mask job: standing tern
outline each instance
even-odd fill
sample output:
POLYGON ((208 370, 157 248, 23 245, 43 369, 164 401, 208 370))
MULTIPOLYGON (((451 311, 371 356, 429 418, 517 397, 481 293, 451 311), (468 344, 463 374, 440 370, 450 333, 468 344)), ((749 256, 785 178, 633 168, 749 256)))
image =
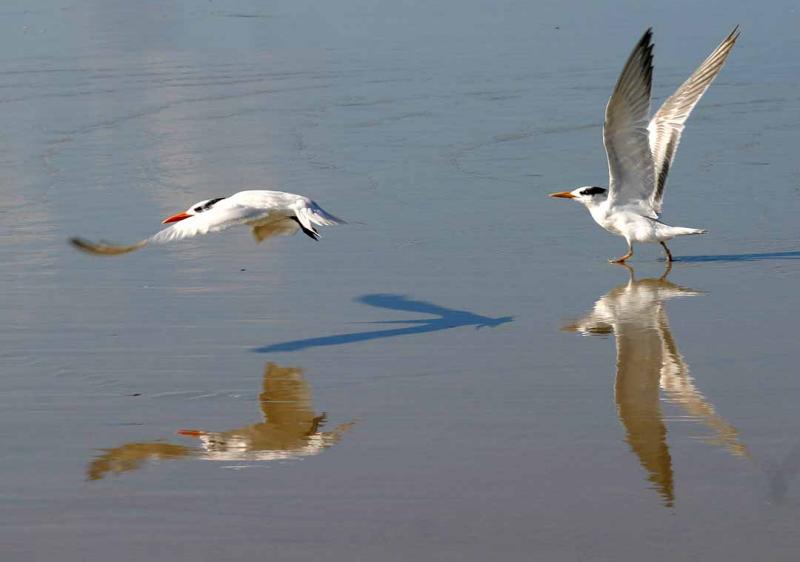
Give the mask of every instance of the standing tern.
POLYGON ((609 261, 622 264, 633 255, 633 242, 660 243, 666 254, 666 259, 671 262, 673 257, 665 242, 677 236, 707 233, 704 229, 669 226, 658 220, 668 173, 674 159, 685 123, 693 109, 721 69, 739 35, 737 26, 694 72, 663 104, 653 117, 649 119, 652 78, 652 27, 646 31, 629 57, 606 107, 603 134, 609 169, 609 188, 585 186, 569 191, 553 193, 549 196, 573 199, 587 207, 594 220, 607 231, 624 237, 628 244, 628 251, 624 256, 609 261))
POLYGON ((251 226, 256 241, 260 242, 276 235, 293 235, 299 230, 316 241, 320 236, 314 225, 325 225, 346 224, 343 220, 328 213, 312 200, 304 196, 276 191, 250 190, 236 193, 228 197, 220 197, 198 202, 185 211, 173 215, 163 220, 162 224, 174 223, 150 237, 128 246, 118 246, 105 243, 94 243, 81 238, 73 238, 69 241, 78 249, 97 255, 118 255, 138 250, 151 243, 165 243, 223 230, 241 224, 251 226))

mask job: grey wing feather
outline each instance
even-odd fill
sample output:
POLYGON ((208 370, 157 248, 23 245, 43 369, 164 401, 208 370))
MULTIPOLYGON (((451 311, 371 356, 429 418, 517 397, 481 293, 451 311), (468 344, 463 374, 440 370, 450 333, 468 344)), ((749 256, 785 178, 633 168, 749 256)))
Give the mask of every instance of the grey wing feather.
POLYGON ((612 205, 636 205, 645 208, 654 185, 654 173, 652 155, 649 143, 647 127, 649 116, 652 75, 652 30, 648 28, 630 55, 606 107, 603 137, 608 159, 610 184, 609 199, 612 205))
POLYGON ((675 156, 686 121, 694 108, 722 68, 739 35, 739 29, 737 25, 728 36, 694 72, 661 106, 648 125, 649 141, 654 161, 655 181, 654 189, 650 198, 650 205, 656 213, 660 213, 667 176, 675 156))

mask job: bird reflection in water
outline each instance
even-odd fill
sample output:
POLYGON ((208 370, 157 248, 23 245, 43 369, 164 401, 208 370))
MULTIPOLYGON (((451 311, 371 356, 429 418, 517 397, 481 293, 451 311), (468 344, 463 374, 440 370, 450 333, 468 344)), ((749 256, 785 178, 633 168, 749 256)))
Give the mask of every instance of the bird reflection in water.
POLYGON ((310 387, 299 368, 281 367, 271 362, 266 365, 259 401, 265 421, 243 427, 221 432, 197 430, 180 430, 178 434, 199 439, 200 447, 172 444, 161 441, 132 443, 106 450, 91 462, 87 469, 87 479, 98 480, 110 473, 118 474, 140 468, 148 461, 160 461, 185 458, 197 458, 215 461, 267 461, 293 459, 316 455, 339 441, 342 436, 353 424, 349 423, 339 425, 329 431, 320 431, 326 422, 326 413, 316 414, 312 405, 310 387))
POLYGON ((629 272, 630 280, 614 288, 595 302, 592 312, 578 322, 565 326, 563 330, 578 332, 585 335, 614 335, 616 339, 617 363, 615 398, 619 417, 625 429, 627 442, 668 507, 673 505, 675 496, 672 464, 660 400, 662 391, 666 401, 680 407, 690 419, 702 423, 713 433, 706 441, 723 447, 737 457, 749 457, 747 450, 739 440, 738 431, 720 416, 706 398, 696 387, 688 366, 679 352, 669 326, 664 302, 670 298, 699 296, 704 293, 680 286, 667 280, 669 265, 661 277, 637 280, 633 269, 624 265, 629 272))

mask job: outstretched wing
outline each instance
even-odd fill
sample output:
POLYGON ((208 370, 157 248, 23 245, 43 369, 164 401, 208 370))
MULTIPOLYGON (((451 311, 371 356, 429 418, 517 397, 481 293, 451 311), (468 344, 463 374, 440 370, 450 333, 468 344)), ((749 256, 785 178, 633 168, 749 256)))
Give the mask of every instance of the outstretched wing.
POLYGON ((739 29, 737 25, 733 30, 711 54, 694 72, 661 106, 648 125, 649 143, 653 155, 655 174, 655 187, 649 201, 650 205, 656 213, 660 213, 665 185, 668 173, 675 156, 685 123, 693 109, 718 74, 725 62, 739 35, 739 29))
POLYGON ((190 217, 174 224, 147 239, 151 243, 164 243, 189 238, 214 232, 222 231, 236 225, 243 224, 259 219, 267 215, 267 209, 238 204, 223 200, 209 210, 190 217))
POLYGON ((646 207, 654 185, 654 169, 647 128, 649 113, 652 78, 652 30, 648 28, 630 55, 606 107, 603 137, 609 165, 609 201, 612 206, 633 205, 642 207, 644 212, 651 213, 646 207))

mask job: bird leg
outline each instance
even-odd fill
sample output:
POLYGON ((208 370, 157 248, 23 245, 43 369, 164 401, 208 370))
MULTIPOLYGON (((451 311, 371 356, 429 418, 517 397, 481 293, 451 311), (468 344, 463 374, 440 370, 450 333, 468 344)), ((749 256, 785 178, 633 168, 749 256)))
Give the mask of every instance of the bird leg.
POLYGON ((633 256, 633 248, 631 243, 629 241, 628 246, 628 252, 623 256, 619 258, 609 260, 610 263, 621 264, 622 264, 628 259, 633 256))
POLYGON ((673 257, 669 249, 663 241, 659 242, 664 249, 666 254, 666 261, 669 263, 674 262, 673 257))

